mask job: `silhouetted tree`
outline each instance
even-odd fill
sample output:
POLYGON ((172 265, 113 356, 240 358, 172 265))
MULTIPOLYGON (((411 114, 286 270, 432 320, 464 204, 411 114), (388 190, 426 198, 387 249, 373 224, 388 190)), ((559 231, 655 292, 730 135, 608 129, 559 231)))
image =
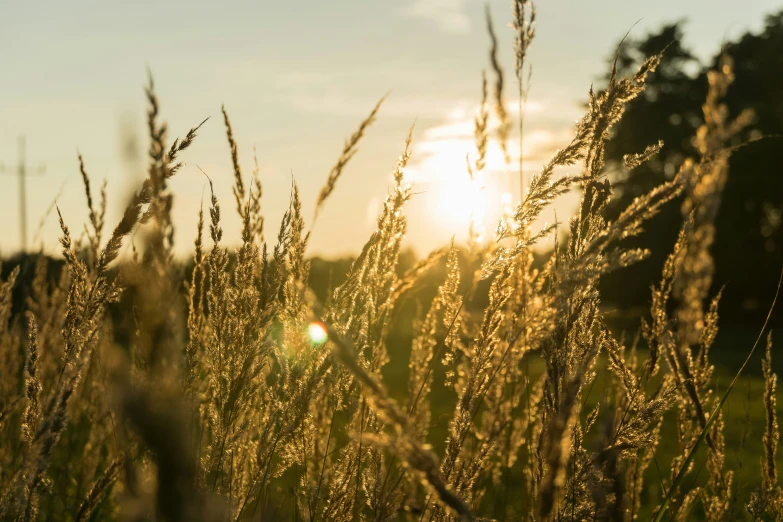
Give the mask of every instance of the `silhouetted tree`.
MULTIPOLYGON (((759 34, 746 34, 724 47, 733 58, 736 78, 725 100, 732 117, 747 107, 756 111, 754 125, 727 147, 753 141, 737 149, 731 159, 731 168, 717 220, 717 238, 712 250, 716 260, 715 291, 726 284, 721 306, 723 318, 734 322, 752 320, 755 325, 772 299, 783 262, 783 147, 783 118, 783 16, 783 12, 767 17, 765 29, 759 34)), ((617 56, 618 69, 627 72, 649 56, 666 48, 661 67, 649 78, 645 94, 631 102, 623 119, 619 122, 607 148, 607 173, 616 191, 616 198, 607 210, 613 220, 634 198, 673 176, 685 158, 696 154, 690 140, 702 119, 702 105, 707 90, 706 70, 717 66, 719 53, 705 67, 682 45, 683 22, 675 22, 639 40, 626 40, 617 56), (638 152, 663 138, 664 146, 660 154, 648 163, 629 173, 623 168, 622 155, 638 152)), ((674 201, 646 226, 646 232, 633 242, 652 251, 651 257, 642 263, 606 278, 603 288, 607 301, 623 308, 646 307, 650 299, 650 285, 659 279, 663 262, 671 250, 682 220, 679 201, 674 201)), ((777 313, 778 323, 783 314, 777 313)))

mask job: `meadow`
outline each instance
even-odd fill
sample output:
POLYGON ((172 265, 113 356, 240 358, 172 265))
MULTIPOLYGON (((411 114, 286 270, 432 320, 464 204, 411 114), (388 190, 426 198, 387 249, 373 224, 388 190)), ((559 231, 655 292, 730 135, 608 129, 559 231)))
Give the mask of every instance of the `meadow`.
MULTIPOLYGON (((191 260, 175 257, 170 181, 181 169, 204 121, 179 138, 171 139, 151 77, 146 88, 148 140, 147 177, 127 202, 120 222, 106 223, 107 187, 95 191, 85 158, 78 161, 90 220, 83 227, 60 216, 62 269, 39 255, 24 303, 14 304, 19 268, 11 270, 0 284, 0 519, 12 521, 189 521, 510 520, 538 521, 783 520, 783 492, 779 484, 777 376, 780 340, 768 328, 780 282, 770 281, 770 299, 755 328, 720 329, 721 291, 713 295, 715 223, 732 156, 753 120, 750 110, 731 117, 723 101, 734 79, 732 57, 726 53, 709 76, 701 123, 692 139, 695 153, 665 182, 634 199, 614 220, 604 216, 614 191, 607 175, 606 144, 630 101, 640 95, 665 54, 654 54, 626 77, 613 66, 604 89, 590 89, 585 114, 575 125, 572 138, 529 180, 517 203, 488 235, 471 227, 466 244, 442 245, 419 261, 402 263, 402 245, 409 225, 405 212, 414 189, 404 180, 415 129, 400 138, 400 155, 375 230, 342 275, 313 285, 308 243, 313 228, 384 100, 380 101, 346 141, 312 209, 303 207, 294 180, 281 223, 265 223, 260 171, 243 172, 229 112, 220 115, 233 168, 233 202, 217 201, 207 172, 208 203, 199 213, 191 260), (645 259, 650 252, 628 244, 665 205, 680 204, 681 227, 641 322, 603 304, 599 281, 645 259), (573 216, 559 224, 541 225, 540 215, 555 199, 572 190, 581 197, 573 216), (224 244, 222 222, 227 207, 241 219, 241 245, 224 244), (545 255, 535 247, 552 236, 556 245, 545 255)), ((505 152, 511 139, 524 140, 522 109, 514 122, 505 105, 508 90, 491 21, 489 69, 476 85, 481 105, 475 117, 475 152, 465 160, 471 178, 482 176, 489 140, 496 140, 505 152)), ((528 0, 514 1, 514 87, 521 105, 527 96, 526 53, 535 36, 535 9, 528 0)), ((629 172, 653 160, 666 144, 658 142, 623 158, 629 172)))

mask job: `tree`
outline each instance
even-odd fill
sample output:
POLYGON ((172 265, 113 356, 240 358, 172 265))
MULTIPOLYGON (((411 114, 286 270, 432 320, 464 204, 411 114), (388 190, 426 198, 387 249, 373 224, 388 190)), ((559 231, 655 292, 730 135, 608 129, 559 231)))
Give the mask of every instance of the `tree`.
MULTIPOLYGON (((783 12, 767 17, 765 29, 759 34, 747 33, 724 48, 734 59, 736 79, 725 100, 732 117, 746 108, 754 109, 756 117, 752 128, 728 146, 739 146, 731 159, 730 172, 717 221, 717 237, 713 249, 716 265, 713 292, 726 284, 721 306, 722 316, 734 322, 756 321, 771 301, 783 262, 783 156, 780 152, 783 147, 783 119, 783 12)), ((649 78, 645 94, 632 101, 610 140, 607 149, 607 173, 616 191, 616 198, 607 210, 609 219, 614 219, 634 198, 673 176, 685 158, 696 155, 690 141, 703 116, 701 108, 707 89, 706 71, 718 65, 719 52, 708 66, 702 66, 682 44, 683 22, 675 22, 639 40, 626 40, 616 58, 619 71, 628 71, 646 58, 666 48, 661 67, 649 78), (664 147, 656 158, 631 172, 623 168, 622 155, 639 152, 659 139, 664 140, 664 147)), ((679 201, 674 201, 649 223, 644 233, 633 242, 652 251, 651 257, 635 266, 606 278, 602 286, 607 301, 621 308, 647 307, 650 297, 650 285, 659 279, 663 262, 672 248, 682 220, 679 201)), ((778 322, 783 314, 777 313, 778 322)))

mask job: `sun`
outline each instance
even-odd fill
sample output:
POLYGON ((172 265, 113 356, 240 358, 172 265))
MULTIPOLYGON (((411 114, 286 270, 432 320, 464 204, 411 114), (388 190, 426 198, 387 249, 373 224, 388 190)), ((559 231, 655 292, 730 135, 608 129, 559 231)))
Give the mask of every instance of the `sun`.
POLYGON ((465 172, 455 176, 450 181, 440 184, 437 196, 436 213, 437 219, 450 227, 460 230, 472 230, 476 237, 477 241, 482 242, 486 239, 486 231, 487 193, 483 173, 479 172, 472 178, 465 172))
POLYGON ((475 162, 475 146, 472 137, 459 135, 469 130, 469 125, 464 129, 458 123, 459 129, 432 129, 417 150, 419 161, 411 168, 406 169, 406 178, 425 195, 427 211, 432 226, 440 230, 447 231, 452 235, 462 236, 470 230, 482 241, 486 238, 486 228, 489 197, 491 191, 485 190, 485 172, 475 172, 472 177, 468 170, 468 162, 475 162))

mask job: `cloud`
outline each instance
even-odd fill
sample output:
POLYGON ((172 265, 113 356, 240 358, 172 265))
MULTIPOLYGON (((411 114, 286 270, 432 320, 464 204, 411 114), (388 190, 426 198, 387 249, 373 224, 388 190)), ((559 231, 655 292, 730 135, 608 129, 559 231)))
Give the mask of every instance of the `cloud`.
MULTIPOLYGON (((455 234, 459 241, 464 238, 469 226, 485 238, 490 238, 496 225, 518 200, 520 179, 517 169, 519 154, 519 142, 514 135, 507 144, 512 163, 506 164, 497 136, 497 121, 491 116, 485 169, 471 179, 466 168, 466 154, 475 162, 477 152, 475 142, 473 117, 479 109, 475 104, 454 106, 440 124, 425 129, 414 143, 411 161, 405 170, 405 180, 412 184, 415 197, 412 201, 419 214, 411 220, 427 220, 426 234, 438 233, 447 238, 455 234)), ((573 132, 569 125, 544 117, 552 103, 530 100, 527 113, 538 116, 526 125, 524 147, 524 179, 527 184, 557 149, 568 144, 572 138, 573 132)), ((540 228, 553 219, 555 209, 558 215, 569 215, 578 199, 577 194, 570 194, 561 198, 542 214, 535 228, 540 228)), ((515 99, 508 102, 508 112, 517 114, 515 99)), ((540 243, 539 248, 551 248, 551 241, 540 243)))
MULTIPOLYGON (((416 141, 411 166, 406 171, 406 177, 412 181, 433 181, 450 179, 457 173, 466 173, 465 156, 469 155, 475 162, 476 151, 473 116, 479 111, 476 105, 459 105, 450 110, 445 121, 424 131, 422 138, 416 141)), ((525 158, 524 167, 526 174, 533 175, 556 149, 565 145, 570 141, 572 132, 570 128, 559 125, 551 125, 529 127, 525 133, 525 158)), ((490 137, 487 150, 486 169, 488 174, 500 174, 508 171, 497 136, 498 122, 491 116, 488 131, 490 137)), ((507 145, 513 166, 517 164, 519 156, 519 141, 513 136, 507 145)), ((547 105, 535 100, 528 100, 526 115, 541 113, 547 105)), ((510 100, 507 104, 507 111, 513 119, 518 112, 515 100, 510 100)))
POLYGON ((471 20, 464 11, 466 0, 414 0, 412 4, 406 7, 403 11, 404 14, 411 17, 425 19, 436 22, 440 29, 446 32, 459 33, 469 32, 471 25, 471 20))
MULTIPOLYGON (((380 92, 377 98, 372 98, 365 95, 352 95, 348 89, 332 88, 316 92, 312 90, 300 89, 280 95, 281 101, 298 110, 305 112, 332 115, 361 117, 366 115, 384 93, 380 92)), ((459 100, 445 98, 437 96, 398 96, 392 91, 381 107, 380 114, 382 118, 403 118, 407 119, 422 118, 438 118, 451 109, 455 104, 466 103, 459 100)))

